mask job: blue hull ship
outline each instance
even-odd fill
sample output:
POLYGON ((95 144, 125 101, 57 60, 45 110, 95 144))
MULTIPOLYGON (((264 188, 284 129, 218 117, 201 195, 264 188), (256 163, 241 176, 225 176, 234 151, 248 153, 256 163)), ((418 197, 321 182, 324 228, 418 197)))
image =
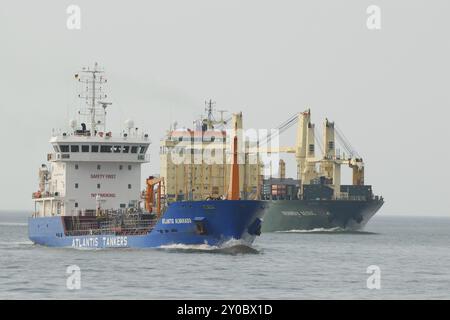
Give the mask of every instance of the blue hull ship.
POLYGON ((152 176, 148 178, 146 192, 140 192, 141 178, 141 165, 150 161, 146 152, 150 144, 149 134, 139 131, 132 120, 125 121, 126 128, 116 135, 109 131, 106 125, 106 109, 112 103, 103 101, 106 97, 102 85, 107 82, 102 70, 96 63, 94 68, 83 68, 82 75, 76 73, 75 77, 87 91, 79 95, 85 105, 78 113, 81 123, 71 119, 69 131, 54 131, 50 141, 54 152, 47 155, 48 165, 43 163, 39 171, 39 189, 31 195, 36 205, 33 215, 29 220, 29 237, 35 244, 57 247, 92 248, 115 248, 119 247, 152 248, 175 244, 220 246, 229 240, 237 240, 243 244, 251 244, 260 231, 265 205, 262 201, 240 200, 239 179, 239 167, 237 161, 237 136, 234 137, 233 153, 228 194, 217 198, 210 195, 195 201, 193 196, 187 201, 168 202, 164 190, 165 178, 152 176))
POLYGON ((204 244, 212 246, 220 246, 231 240, 241 241, 249 246, 260 233, 263 215, 266 204, 262 201, 238 200, 212 200, 210 201, 191 201, 175 202, 169 205, 164 214, 159 218, 152 214, 144 213, 117 213, 106 217, 86 216, 71 216, 33 217, 29 218, 29 237, 35 244, 57 247, 90 248, 152 248, 175 244, 195 245, 204 244))

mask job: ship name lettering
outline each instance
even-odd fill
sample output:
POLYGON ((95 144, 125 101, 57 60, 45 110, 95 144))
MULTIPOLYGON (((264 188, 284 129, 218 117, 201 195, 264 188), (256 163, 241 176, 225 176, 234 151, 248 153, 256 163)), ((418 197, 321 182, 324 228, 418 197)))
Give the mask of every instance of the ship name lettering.
POLYGON ((163 218, 162 220, 162 224, 188 224, 192 223, 192 220, 189 218, 163 218))
POLYGON ((103 237, 103 246, 106 247, 124 247, 128 246, 128 240, 126 236, 118 236, 114 237, 103 237))
POLYGON ((94 247, 98 247, 98 238, 96 237, 91 237, 87 238, 73 238, 72 241, 72 247, 79 248, 85 248, 94 247))
POLYGON ((312 211, 305 210, 307 211, 282 211, 282 214, 285 216, 312 216, 316 214, 312 211))

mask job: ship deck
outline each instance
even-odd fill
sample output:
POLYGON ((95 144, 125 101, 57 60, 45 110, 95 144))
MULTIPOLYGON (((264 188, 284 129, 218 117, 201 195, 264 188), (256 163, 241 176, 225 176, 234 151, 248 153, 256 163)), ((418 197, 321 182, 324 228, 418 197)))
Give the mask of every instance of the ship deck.
POLYGON ((68 216, 62 217, 65 236, 101 235, 144 235, 149 233, 153 229, 157 222, 158 218, 152 214, 142 214, 124 215, 120 215, 102 216, 98 217, 94 216, 68 216))

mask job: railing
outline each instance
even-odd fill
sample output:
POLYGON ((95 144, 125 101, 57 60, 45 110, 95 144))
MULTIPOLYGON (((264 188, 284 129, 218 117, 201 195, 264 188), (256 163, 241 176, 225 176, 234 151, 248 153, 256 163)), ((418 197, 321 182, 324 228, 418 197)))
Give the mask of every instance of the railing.
POLYGON ((141 214, 128 216, 119 214, 121 215, 94 217, 65 217, 65 234, 68 236, 93 235, 143 235, 149 233, 155 225, 157 221, 156 217, 151 216, 149 217, 145 217, 141 214))
POLYGON ((51 153, 47 154, 47 161, 51 161, 66 160, 70 159, 73 161, 79 161, 88 159, 91 161, 118 161, 118 162, 122 161, 126 162, 135 161, 146 161, 146 162, 150 161, 150 154, 145 154, 129 153, 125 154, 121 153, 100 153, 102 152, 96 153, 86 153, 79 152, 75 153, 51 153), (86 156, 89 155, 89 157, 86 156))
POLYGON ((70 154, 68 153, 51 153, 47 154, 47 161, 54 161, 64 159, 70 159, 70 154))
POLYGON ((341 195, 335 199, 338 200, 343 200, 360 201, 366 201, 367 199, 367 197, 366 196, 344 195, 341 195))
POLYGON ((49 193, 51 192, 42 192, 42 193, 38 191, 39 192, 36 192, 32 193, 32 199, 38 199, 45 198, 58 197, 59 195, 59 193, 57 192, 49 193))

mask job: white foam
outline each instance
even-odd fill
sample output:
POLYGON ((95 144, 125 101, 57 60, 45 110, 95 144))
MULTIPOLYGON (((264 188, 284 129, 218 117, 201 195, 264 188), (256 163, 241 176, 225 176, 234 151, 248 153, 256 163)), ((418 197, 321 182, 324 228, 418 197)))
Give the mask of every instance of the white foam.
POLYGON ((216 250, 221 250, 234 247, 240 246, 244 246, 251 247, 248 243, 241 239, 231 239, 218 246, 216 245, 210 245, 206 243, 203 244, 191 245, 184 244, 178 243, 167 245, 163 245, 158 248, 166 249, 189 250, 211 251, 216 250))
POLYGON ((13 242, 0 241, 0 245, 5 246, 5 245, 10 246, 18 246, 29 245, 33 245, 33 242, 31 241, 11 241, 13 242))
POLYGON ((308 233, 327 232, 345 232, 346 230, 342 228, 338 227, 333 227, 335 228, 323 228, 305 229, 295 229, 283 231, 275 231, 278 233, 308 233))
POLYGON ((170 249, 189 250, 216 250, 220 248, 217 246, 212 246, 207 244, 189 245, 178 243, 175 244, 163 245, 158 248, 166 249, 170 249))
POLYGON ((25 223, 9 222, 0 222, 0 226, 26 226, 29 224, 25 223))

